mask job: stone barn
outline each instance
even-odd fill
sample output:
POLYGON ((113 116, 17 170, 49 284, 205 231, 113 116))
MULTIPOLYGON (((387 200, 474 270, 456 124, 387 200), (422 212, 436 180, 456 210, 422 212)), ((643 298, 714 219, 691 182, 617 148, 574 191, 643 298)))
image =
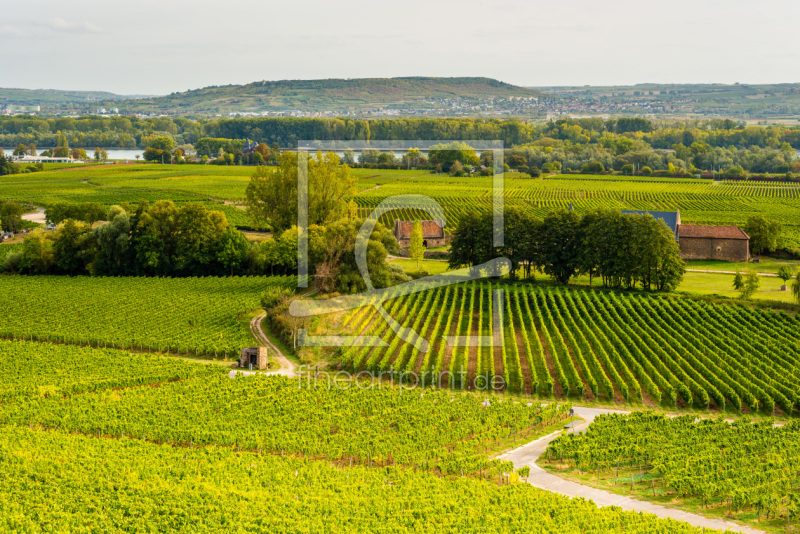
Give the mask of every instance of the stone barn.
MULTIPOLYGON (((446 239, 444 231, 444 222, 441 220, 421 220, 423 239, 423 245, 428 248, 444 246, 446 243, 446 239)), ((410 245, 410 239, 414 224, 414 221, 405 221, 395 220, 394 227, 394 235, 401 248, 408 248, 410 245)))
POLYGON ((678 231, 678 241, 682 258, 700 260, 705 259, 722 260, 736 262, 747 262, 749 258, 749 236, 742 230, 736 226, 716 226, 680 225, 678 231))
POLYGON ((268 351, 266 347, 246 347, 241 350, 241 354, 239 362, 239 366, 245 368, 260 369, 266 369, 268 365, 268 351))

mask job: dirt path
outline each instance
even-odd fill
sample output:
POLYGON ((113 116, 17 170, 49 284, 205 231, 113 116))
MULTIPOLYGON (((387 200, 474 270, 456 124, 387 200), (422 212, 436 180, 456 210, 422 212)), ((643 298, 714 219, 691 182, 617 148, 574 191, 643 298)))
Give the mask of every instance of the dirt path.
POLYGON ((46 224, 46 219, 45 210, 39 207, 35 207, 36 211, 34 212, 24 214, 20 217, 24 220, 36 223, 42 224, 42 225, 46 224))
MULTIPOLYGON (((686 272, 708 273, 711 274, 727 274, 734 275, 738 273, 736 271, 718 270, 691 269, 686 269, 686 272)), ((758 276, 768 277, 772 277, 777 278, 777 274, 773 273, 757 273, 758 276)))
MULTIPOLYGON (((413 258, 408 257, 398 256, 390 254, 388 254, 387 257, 388 259, 401 260, 410 260, 413 258)), ((421 261, 430 261, 447 262, 450 260, 448 259, 447 259, 425 258, 421 261)))
MULTIPOLYGON (((267 337, 262 328, 261 324, 266 315, 266 311, 253 318, 250 323, 250 329, 254 336, 261 346, 267 346, 270 350, 270 356, 280 365, 279 369, 265 372, 264 374, 272 374, 281 375, 289 377, 293 377, 297 376, 298 366, 286 357, 274 343, 267 337)), ((243 374, 250 374, 249 372, 239 372, 243 374)))
MULTIPOLYGON (((572 498, 579 497, 592 500, 599 506, 617 506, 625 510, 650 513, 663 518, 670 518, 689 523, 693 526, 753 534, 764 534, 762 531, 722 520, 707 518, 703 516, 619 495, 566 480, 544 470, 536 464, 537 459, 544 453, 549 443, 561 435, 564 430, 560 430, 499 456, 503 460, 512 461, 516 469, 526 465, 532 469, 527 482, 535 487, 572 498)), ((630 413, 624 411, 579 407, 575 406, 574 410, 576 415, 585 420, 567 432, 584 432, 597 415, 604 413, 630 413)))

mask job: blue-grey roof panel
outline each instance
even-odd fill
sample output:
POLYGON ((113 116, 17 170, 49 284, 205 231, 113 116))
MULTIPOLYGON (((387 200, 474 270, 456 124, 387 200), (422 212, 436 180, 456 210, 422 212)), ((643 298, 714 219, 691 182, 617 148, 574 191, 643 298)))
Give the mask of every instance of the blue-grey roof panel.
POLYGON ((636 215, 643 215, 648 214, 657 219, 662 219, 665 223, 673 232, 677 237, 678 212, 654 211, 621 210, 621 214, 636 215))

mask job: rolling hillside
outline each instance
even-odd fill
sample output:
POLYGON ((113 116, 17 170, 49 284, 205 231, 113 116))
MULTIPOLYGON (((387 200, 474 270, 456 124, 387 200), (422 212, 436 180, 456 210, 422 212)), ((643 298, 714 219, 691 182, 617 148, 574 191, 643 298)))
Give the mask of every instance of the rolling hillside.
POLYGON ((506 99, 513 97, 531 98, 541 95, 538 91, 516 86, 488 78, 452 78, 411 77, 407 78, 386 78, 262 81, 242 85, 215 86, 154 98, 130 100, 119 104, 121 111, 150 113, 155 112, 205 115, 243 112, 280 111, 356 113, 387 109, 410 110, 433 109, 444 107, 452 108, 457 101, 465 106, 498 98, 506 99))

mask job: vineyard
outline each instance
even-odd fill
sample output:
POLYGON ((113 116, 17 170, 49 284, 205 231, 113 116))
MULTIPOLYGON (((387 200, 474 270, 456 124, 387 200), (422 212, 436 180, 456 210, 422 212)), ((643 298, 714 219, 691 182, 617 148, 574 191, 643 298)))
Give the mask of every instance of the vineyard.
POLYGON ((55 398, 10 407, 0 413, 1 424, 33 425, 102 436, 130 436, 162 443, 209 445, 261 452, 307 456, 347 464, 416 466, 449 474, 496 474, 500 462, 486 456, 566 418, 570 406, 553 404, 543 407, 520 402, 493 401, 486 407, 479 396, 436 391, 403 393, 387 388, 372 389, 325 387, 301 387, 298 381, 276 376, 240 377, 236 379, 220 376, 164 384, 158 388, 135 388, 116 392, 113 402, 103 393, 75 396, 67 400, 55 398))
POLYGON ((341 361, 353 371, 390 372, 404 379, 460 389, 486 389, 493 375, 503 377, 507 391, 551 397, 610 401, 731 411, 793 414, 800 405, 800 379, 794 371, 800 358, 800 325, 796 316, 778 312, 715 304, 672 296, 576 290, 546 286, 496 285, 475 282, 394 298, 385 307, 404 327, 411 327, 432 344, 425 353, 401 341, 371 307, 357 309, 343 321, 343 331, 382 337, 386 346, 342 348, 341 361), (493 346, 476 342, 468 346, 450 346, 445 337, 482 336, 500 340, 493 346), (500 301, 499 309, 491 303, 496 290, 500 301))
POLYGON ((736 516, 776 519, 787 525, 800 514, 800 495, 797 491, 798 475, 800 471, 800 425, 794 421, 782 427, 775 427, 771 420, 753 424, 745 417, 732 424, 722 420, 695 420, 694 415, 671 418, 651 412, 636 412, 629 415, 609 414, 598 416, 586 434, 566 434, 550 444, 546 456, 551 464, 570 465, 611 487, 640 489, 645 493, 660 497, 694 497, 705 507, 736 516))
MULTIPOLYGON (((518 173, 505 173, 504 204, 542 216, 554 209, 572 206, 579 214, 599 207, 642 210, 681 211, 682 222, 693 224, 732 224, 743 226, 750 215, 763 215, 782 222, 787 246, 800 247, 800 209, 798 203, 800 184, 637 177, 568 175, 535 180, 520 178, 518 173)), ((220 201, 242 202, 253 168, 236 166, 135 164, 131 165, 98 165, 10 176, 2 178, 3 198, 45 206, 58 202, 98 202, 107 206, 123 202, 171 200, 178 204, 193 201, 205 202, 207 208, 223 210, 233 225, 246 226, 248 221, 244 211, 220 201)), ((359 178, 355 198, 363 218, 386 197, 412 193, 430 196, 439 202, 443 209, 436 218, 446 217, 449 228, 454 228, 462 215, 471 210, 490 209, 492 179, 488 177, 456 177, 416 170, 354 169, 354 174, 359 178)), ((420 210, 398 209, 384 215, 381 221, 391 226, 395 219, 411 220, 431 217, 420 210)))
POLYGON ((0 530, 7 532, 284 532, 527 532, 540 534, 553 532, 699 534, 702 529, 649 515, 597 507, 590 501, 568 499, 521 484, 499 486, 466 477, 441 478, 433 474, 394 467, 375 469, 356 467, 342 469, 323 461, 313 461, 208 448, 173 448, 131 439, 104 439, 53 432, 32 431, 25 428, 4 428, 0 436, 0 530))
MULTIPOLYGON (((784 226, 784 236, 788 246, 800 247, 799 203, 800 183, 730 182, 726 181, 666 179, 635 177, 561 176, 537 180, 517 178, 513 172, 505 176, 504 197, 505 207, 514 207, 541 217, 554 209, 572 206, 579 214, 598 208, 669 211, 680 210, 682 221, 689 224, 732 225, 743 226, 749 216, 761 215, 780 221, 784 226)), ((406 176, 374 176, 363 179, 364 185, 355 199, 361 209, 360 215, 364 216, 381 201, 390 196, 420 192, 437 200, 444 210, 437 217, 445 217, 450 228, 454 228, 463 214, 473 210, 489 210, 492 204, 492 179, 487 177, 456 178, 445 175, 420 174, 410 170, 406 176)), ((383 215, 382 222, 391 226, 394 219, 411 220, 431 217, 418 210, 399 209, 383 215)))
POLYGON ((260 307, 260 296, 268 287, 295 287, 294 277, 241 277, 172 279, 168 278, 106 278, 39 276, 0 277, 0 338, 66 343, 74 345, 190 355, 231 357, 253 342, 247 320, 241 316, 260 307))
POLYGON ((219 374, 221 370, 218 366, 194 364, 176 359, 128 353, 122 351, 41 343, 0 340, 0 402, 49 396, 60 397, 66 395, 181 379, 219 374))
POLYGON ((179 205, 189 202, 201 202, 208 209, 223 211, 232 225, 248 226, 247 214, 234 206, 223 204, 224 200, 242 199, 253 168, 188 165, 182 166, 170 166, 135 164, 128 165, 96 165, 1 177, 2 191, 0 199, 38 205, 46 207, 58 202, 95 202, 108 207, 115 204, 126 203, 135 204, 142 200, 152 203, 161 200, 171 200, 179 205))

